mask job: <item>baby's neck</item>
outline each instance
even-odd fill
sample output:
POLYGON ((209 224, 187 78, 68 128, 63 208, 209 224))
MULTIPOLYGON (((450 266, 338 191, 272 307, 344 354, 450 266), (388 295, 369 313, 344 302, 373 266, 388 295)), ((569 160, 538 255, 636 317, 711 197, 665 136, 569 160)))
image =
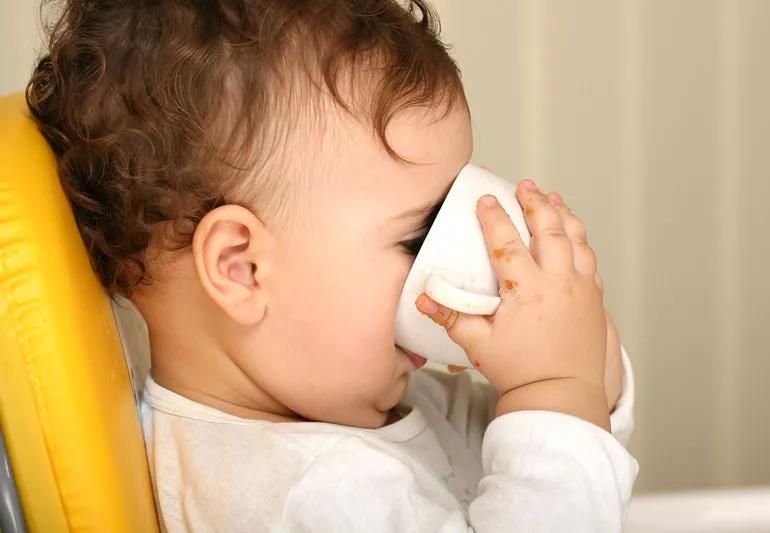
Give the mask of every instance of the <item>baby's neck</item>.
POLYGON ((277 413, 257 408, 252 404, 240 401, 220 395, 208 385, 205 390, 191 383, 187 384, 177 376, 169 375, 153 368, 151 372, 154 381, 161 386, 170 390, 192 401, 210 407, 227 414, 241 418, 253 420, 260 420, 278 423, 308 422, 308 420, 293 413, 277 413))

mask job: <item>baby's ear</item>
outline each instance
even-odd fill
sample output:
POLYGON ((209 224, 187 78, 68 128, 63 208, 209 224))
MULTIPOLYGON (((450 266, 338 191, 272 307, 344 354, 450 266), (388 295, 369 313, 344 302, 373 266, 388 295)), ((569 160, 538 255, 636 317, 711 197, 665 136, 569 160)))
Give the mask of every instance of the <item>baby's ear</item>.
POLYGON ((239 324, 247 326, 257 324, 265 315, 267 298, 264 281, 270 270, 271 260, 272 238, 262 222, 249 209, 236 205, 225 205, 208 212, 197 226, 193 238, 192 248, 197 275, 206 293, 229 317, 239 324))

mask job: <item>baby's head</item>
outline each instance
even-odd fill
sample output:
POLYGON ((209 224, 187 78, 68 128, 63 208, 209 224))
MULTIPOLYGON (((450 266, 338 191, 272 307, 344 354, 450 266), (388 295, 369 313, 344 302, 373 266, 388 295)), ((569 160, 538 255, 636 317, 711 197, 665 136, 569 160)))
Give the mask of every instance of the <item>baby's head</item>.
POLYGON ((240 416, 282 421, 307 419, 379 428, 403 394, 413 364, 394 344, 394 323, 400 291, 430 219, 473 149, 470 120, 457 68, 438 39, 435 18, 421 0, 401 4, 384 0, 115 0, 66 2, 61 19, 52 30, 49 53, 39 61, 27 91, 30 109, 58 157, 62 182, 97 274, 109 291, 130 297, 140 309, 149 327, 155 381, 192 399, 240 416))

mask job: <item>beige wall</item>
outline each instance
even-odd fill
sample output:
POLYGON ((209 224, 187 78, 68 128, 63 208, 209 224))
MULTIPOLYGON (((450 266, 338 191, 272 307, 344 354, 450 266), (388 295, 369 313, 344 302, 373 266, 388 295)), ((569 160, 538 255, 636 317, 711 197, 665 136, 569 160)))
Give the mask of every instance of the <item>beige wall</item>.
POLYGON ((38 2, 34 0, 0 0, 0 95, 18 90, 24 87, 31 73, 33 59, 36 51, 40 48, 40 36, 38 20, 38 2))
MULTIPOLYGON (((770 391, 770 239, 765 206, 770 195, 770 31, 770 2, 763 0, 474 0, 435 0, 443 17, 446 39, 454 44, 474 116, 477 160, 512 178, 527 176, 562 192, 572 207, 587 221, 608 288, 607 303, 619 323, 623 339, 634 360, 638 383, 638 425, 631 448, 642 464, 638 490, 770 483, 770 391)), ((0 94, 24 87, 38 41, 33 0, 3 0, 0 4, 0 94)))
POLYGON ((476 142, 475 159, 512 178, 532 177, 546 187, 558 189, 587 223, 608 289, 607 302, 635 364, 638 386, 638 425, 630 447, 641 463, 638 490, 770 483, 770 235, 766 208, 770 185, 770 2, 759 0, 518 0, 434 0, 444 21, 444 35, 460 65, 474 118, 476 142))

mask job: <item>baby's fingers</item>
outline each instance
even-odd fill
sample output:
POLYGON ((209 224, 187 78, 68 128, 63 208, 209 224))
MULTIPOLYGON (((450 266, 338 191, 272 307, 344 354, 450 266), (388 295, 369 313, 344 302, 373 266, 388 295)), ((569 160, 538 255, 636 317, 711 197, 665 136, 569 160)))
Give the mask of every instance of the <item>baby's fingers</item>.
POLYGON ((543 270, 560 273, 574 271, 574 262, 571 244, 563 226, 562 218, 554 207, 531 180, 522 180, 517 187, 517 196, 524 211, 524 216, 532 236, 530 247, 532 255, 543 270))
POLYGON ((420 294, 415 303, 418 310, 446 329, 448 336, 468 353, 472 353, 489 337, 492 326, 488 318, 480 315, 467 315, 448 308, 436 302, 425 294, 420 294))
POLYGON ((560 216, 566 233, 572 245, 575 269, 579 272, 586 275, 593 275, 597 267, 596 257, 594 252, 587 242, 587 232, 585 224, 567 207, 562 198, 558 193, 552 193, 548 195, 548 199, 556 209, 560 216))
POLYGON ((518 231, 505 210, 493 195, 484 195, 477 203, 477 213, 482 229, 492 265, 501 286, 512 280, 514 276, 526 275, 535 271, 536 265, 530 251, 522 240, 518 231))

